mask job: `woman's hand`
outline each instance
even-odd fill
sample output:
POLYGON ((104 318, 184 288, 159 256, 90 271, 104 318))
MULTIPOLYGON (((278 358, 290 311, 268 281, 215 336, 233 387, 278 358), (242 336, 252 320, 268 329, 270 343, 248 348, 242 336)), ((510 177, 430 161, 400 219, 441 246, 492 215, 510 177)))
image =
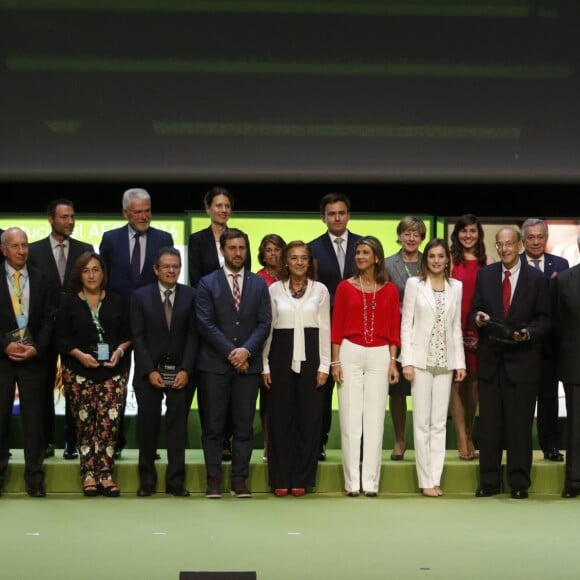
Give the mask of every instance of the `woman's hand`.
POLYGON ((320 388, 324 386, 328 378, 328 373, 324 373, 319 371, 317 374, 317 380, 316 389, 320 388))
POLYGON ((411 365, 407 365, 402 368, 403 375, 405 379, 406 379, 410 382, 413 382, 414 378, 414 367, 411 365))

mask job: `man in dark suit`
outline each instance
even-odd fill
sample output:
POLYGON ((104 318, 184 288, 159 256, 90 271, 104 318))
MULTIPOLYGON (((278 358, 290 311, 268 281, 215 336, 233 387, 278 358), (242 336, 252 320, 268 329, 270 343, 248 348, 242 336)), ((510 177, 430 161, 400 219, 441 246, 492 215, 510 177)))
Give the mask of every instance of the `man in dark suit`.
MULTIPOLYGON (((350 232, 347 228, 350 217, 350 199, 342 193, 328 193, 320 200, 320 207, 321 219, 328 229, 325 233, 308 243, 317 261, 318 267, 318 280, 327 287, 330 294, 331 312, 336 288, 342 280, 351 277, 354 263, 355 245, 362 236, 350 232)), ((326 460, 326 446, 331 426, 334 382, 331 373, 325 385, 325 399, 319 460, 326 460)))
POLYGON ((476 497, 488 497, 500 492, 501 484, 502 434, 507 452, 507 481, 511 489, 511 498, 526 499, 531 480, 533 418, 538 387, 541 375, 542 340, 550 330, 550 299, 547 279, 537 270, 522 265, 519 254, 521 247, 521 233, 514 228, 504 226, 496 233, 496 248, 501 261, 482 268, 478 273, 472 305, 471 320, 479 330, 479 341, 477 353, 477 369, 479 400, 480 486, 476 492, 476 497))
POLYGON ((231 493, 238 498, 252 497, 246 483, 253 446, 253 423, 262 367, 262 347, 269 333, 272 315, 269 291, 263 278, 243 268, 247 252, 246 234, 236 229, 228 229, 220 236, 220 246, 225 262, 223 267, 203 277, 197 287, 196 306, 198 328, 201 337, 197 368, 199 372, 198 398, 202 423, 202 443, 207 475, 206 498, 221 498, 222 468, 221 462, 224 428, 230 398, 233 433, 231 479, 231 493))
MULTIPOLYGON (((51 227, 51 232, 48 237, 30 244, 28 264, 42 270, 46 276, 51 290, 55 295, 55 303, 59 305, 62 294, 70 292, 69 284, 71 271, 76 260, 83 252, 93 252, 93 247, 89 244, 71 238, 75 225, 75 212, 73 202, 67 199, 61 198, 50 202, 47 207, 48 221, 51 227)), ((45 441, 47 445, 45 457, 54 456, 55 411, 54 406, 54 391, 59 359, 54 337, 47 353, 48 368, 46 375, 45 430, 45 441)), ((71 460, 78 458, 76 448, 77 441, 75 422, 72 416, 68 399, 65 395, 64 459, 71 460)))
MULTIPOLYGON (((543 341, 542 358, 542 371, 537 400, 537 427, 539 443, 545 459, 557 462, 563 461, 564 457, 560 450, 559 409, 558 398, 557 357, 557 335, 552 331, 543 341)), ((569 262, 564 258, 545 252, 549 234, 547 223, 543 220, 535 218, 529 218, 522 223, 522 230, 524 251, 521 255, 522 262, 527 264, 542 272, 549 281, 549 285, 552 289, 559 273, 569 268, 569 262)))
POLYGON ((0 247, 5 258, 3 281, 0 286, 0 493, 1 493, 9 460, 9 440, 11 416, 14 400, 16 383, 18 385, 25 465, 24 477, 28 494, 32 497, 44 497, 46 493, 43 464, 45 447, 44 438, 44 416, 46 359, 45 354, 52 337, 54 313, 53 295, 46 291, 47 281, 42 271, 27 265, 28 255, 28 243, 26 233, 19 228, 11 227, 2 234, 0 247))
MULTIPOLYGON (((562 498, 576 498, 580 493, 580 263, 573 267, 561 273, 555 280, 555 315, 559 341, 558 377, 563 381, 566 397, 567 425, 565 483, 562 498)), ((578 239, 578 245, 580 249, 580 233, 578 239)))
MULTIPOLYGON (((152 217, 150 194, 143 188, 132 188, 124 192, 122 201, 123 215, 128 222, 125 226, 105 232, 101 241, 99 251, 107 269, 108 279, 108 290, 117 293, 125 300, 128 309, 130 306, 130 299, 133 291, 138 288, 157 281, 153 267, 159 248, 174 245, 171 234, 150 226, 152 217)), ((116 453, 118 458, 125 445, 124 422, 122 417, 119 429, 118 445, 116 453)))
POLYGON ((187 421, 195 387, 192 381, 198 347, 195 311, 195 289, 177 283, 181 268, 181 258, 179 250, 169 247, 160 248, 154 269, 158 282, 138 289, 132 294, 130 314, 135 362, 135 370, 133 381, 138 404, 137 425, 137 436, 139 448, 139 470, 140 486, 137 492, 138 497, 149 496, 156 490, 157 476, 154 461, 160 427, 162 402, 164 395, 166 402, 165 424, 168 462, 165 479, 165 493, 182 497, 189 496, 185 483, 185 452, 187 441, 187 421))

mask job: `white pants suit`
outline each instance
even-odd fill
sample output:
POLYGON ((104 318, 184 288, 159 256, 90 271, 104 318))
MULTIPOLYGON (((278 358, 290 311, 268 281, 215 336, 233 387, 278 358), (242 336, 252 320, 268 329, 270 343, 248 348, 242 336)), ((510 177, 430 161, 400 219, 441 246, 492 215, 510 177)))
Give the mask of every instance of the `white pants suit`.
POLYGON ((415 367, 415 378, 411 386, 411 390, 413 409, 413 429, 417 471, 419 487, 423 489, 433 488, 440 485, 444 465, 446 445, 446 426, 453 374, 453 371, 448 371, 441 369, 431 371, 415 367))
POLYGON ((382 459, 382 449, 385 413, 388 390, 388 378, 390 355, 388 346, 372 347, 359 346, 345 339, 341 342, 340 359, 343 375, 343 382, 338 387, 339 415, 344 478, 346 492, 360 492, 362 483, 362 492, 378 492, 382 459), (362 470, 360 465, 361 457, 361 436, 363 441, 362 470))

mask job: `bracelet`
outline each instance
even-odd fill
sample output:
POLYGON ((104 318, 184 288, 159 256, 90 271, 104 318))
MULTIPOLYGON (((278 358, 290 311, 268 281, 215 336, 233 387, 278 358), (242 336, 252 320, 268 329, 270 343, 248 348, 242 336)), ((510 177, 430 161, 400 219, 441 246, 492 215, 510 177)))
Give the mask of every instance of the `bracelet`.
POLYGON ((331 368, 332 366, 336 366, 341 365, 341 362, 339 361, 332 361, 330 364, 331 368))
POLYGON ((124 353, 125 351, 120 347, 119 346, 116 350, 121 352, 121 359, 124 355, 124 353))

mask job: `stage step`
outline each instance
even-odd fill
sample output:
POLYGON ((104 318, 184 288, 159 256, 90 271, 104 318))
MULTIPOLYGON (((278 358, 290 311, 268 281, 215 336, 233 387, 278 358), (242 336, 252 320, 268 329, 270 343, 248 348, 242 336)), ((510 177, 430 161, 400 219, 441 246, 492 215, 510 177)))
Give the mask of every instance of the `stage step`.
MULTIPOLYGON (((415 456, 412 450, 406 451, 404 461, 390 461, 391 449, 383 452, 380 493, 419 493, 415 465, 415 456)), ((459 458, 456 450, 446 452, 442 486, 446 493, 461 493, 472 494, 478 486, 478 461, 464 461, 459 458)), ((62 458, 63 449, 57 449, 55 457, 45 460, 47 493, 81 493, 78 460, 68 461, 62 458)), ((560 494, 564 484, 564 463, 556 463, 544 460, 541 451, 534 451, 531 493, 560 494)), ((340 450, 330 448, 327 452, 327 461, 319 463, 317 486, 313 491, 320 493, 341 493, 344 489, 340 450)), ((137 449, 125 449, 121 459, 116 462, 114 477, 124 494, 134 494, 138 487, 137 449)), ((203 493, 205 489, 205 472, 202 451, 198 449, 187 450, 186 457, 187 468, 186 487, 193 493, 203 493)), ((23 451, 15 448, 9 464, 3 493, 21 493, 25 491, 23 476, 24 468, 23 451)), ((262 459, 262 450, 255 450, 252 459, 248 484, 254 493, 269 493, 267 466, 262 459)), ((158 475, 158 491, 163 492, 166 463, 166 449, 160 449, 161 458, 156 464, 158 475)), ((224 492, 229 490, 230 463, 224 463, 224 492)))

